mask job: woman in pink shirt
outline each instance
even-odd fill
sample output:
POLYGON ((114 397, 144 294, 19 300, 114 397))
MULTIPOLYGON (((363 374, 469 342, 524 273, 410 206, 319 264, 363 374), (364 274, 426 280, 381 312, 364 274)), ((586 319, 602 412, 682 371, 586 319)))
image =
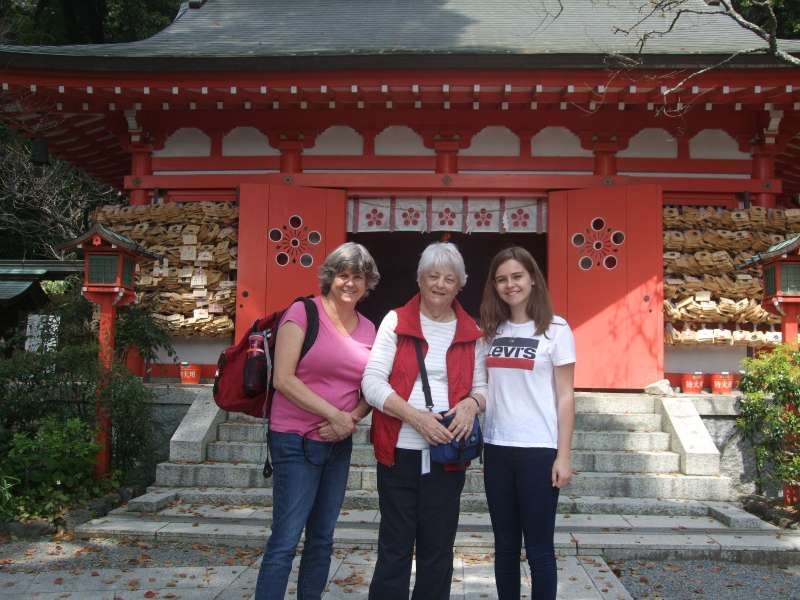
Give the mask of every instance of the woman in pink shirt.
POLYGON ((348 241, 329 254, 319 271, 321 294, 313 299, 319 312, 319 329, 316 341, 301 360, 300 355, 307 323, 303 302, 294 303, 287 311, 278 329, 273 380, 275 389, 270 420, 270 450, 274 469, 272 528, 259 573, 256 592, 256 600, 283 600, 293 560, 302 531, 306 531, 297 588, 297 600, 318 600, 322 595, 329 571, 334 531, 345 493, 352 447, 351 436, 357 424, 370 410, 360 395, 361 378, 376 334, 373 323, 356 311, 356 305, 379 282, 379 272, 371 255, 363 246, 348 241))

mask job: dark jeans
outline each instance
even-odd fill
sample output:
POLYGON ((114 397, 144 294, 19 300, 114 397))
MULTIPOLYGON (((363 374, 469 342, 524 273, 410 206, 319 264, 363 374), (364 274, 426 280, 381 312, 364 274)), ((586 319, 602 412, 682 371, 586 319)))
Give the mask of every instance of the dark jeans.
POLYGON ((416 540, 416 576, 412 600, 449 600, 453 568, 453 549, 458 523, 461 494, 465 479, 465 471, 445 471, 441 464, 431 463, 430 474, 421 475, 421 451, 397 449, 395 466, 387 467, 379 464, 377 468, 379 501, 381 517, 379 533, 377 562, 369 593, 369 600, 408 600, 413 551, 416 540))
POLYGON ((486 494, 495 540, 495 577, 499 600, 518 600, 520 596, 520 565, 521 541, 524 534, 526 554, 533 580, 532 600, 556 600, 557 580, 554 541, 555 520, 559 489, 552 486, 551 476, 556 450, 548 448, 522 448, 485 444, 484 449, 484 477, 486 494))
POLYGON ((259 600, 283 600, 297 546, 302 532, 305 526, 305 541, 301 559, 297 590, 297 600, 319 600, 325 588, 330 566, 334 531, 345 493, 352 448, 352 438, 336 443, 307 440, 296 434, 271 432, 270 448, 274 470, 273 479, 273 517, 271 531, 259 573, 255 598, 259 600))

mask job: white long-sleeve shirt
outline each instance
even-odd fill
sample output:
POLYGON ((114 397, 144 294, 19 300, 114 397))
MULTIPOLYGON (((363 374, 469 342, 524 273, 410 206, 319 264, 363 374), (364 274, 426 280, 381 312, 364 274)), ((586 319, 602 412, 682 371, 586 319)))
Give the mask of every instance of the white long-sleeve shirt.
MULTIPOLYGON (((395 392, 388 381, 397 351, 397 313, 391 310, 380 324, 362 380, 362 388, 366 401, 376 409, 382 410, 386 399, 395 392)), ((455 333, 457 321, 441 322, 434 321, 421 314, 420 318, 423 335, 428 345, 428 351, 424 361, 426 368, 434 406, 432 410, 436 412, 449 410, 446 353, 452 342, 455 333)), ((403 423, 399 435, 397 448, 421 450, 427 449, 429 445, 419 433, 407 423, 403 423)), ((480 352, 476 343, 476 350, 472 393, 478 393, 486 397, 487 383, 485 361, 485 353, 480 352)), ((418 409, 425 409, 425 399, 420 376, 418 376, 408 399, 409 404, 418 409)))

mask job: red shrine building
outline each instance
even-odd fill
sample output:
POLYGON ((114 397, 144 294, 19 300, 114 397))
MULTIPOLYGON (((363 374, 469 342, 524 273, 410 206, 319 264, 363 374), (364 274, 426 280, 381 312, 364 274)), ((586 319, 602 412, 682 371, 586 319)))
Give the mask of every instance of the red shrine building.
MULTIPOLYGON (((491 255, 511 242, 528 247, 545 270, 557 312, 567 318, 577 335, 577 387, 600 389, 638 389, 672 372, 736 368, 748 345, 667 345, 689 316, 670 318, 664 303, 718 281, 736 281, 736 272, 713 260, 704 275, 694 268, 670 270, 678 258, 666 251, 666 239, 692 251, 688 238, 701 236, 697 252, 719 252, 708 231, 747 231, 719 215, 749 215, 751 222, 787 224, 800 196, 800 72, 762 53, 736 53, 766 44, 728 18, 686 14, 670 29, 671 15, 640 13, 639 2, 531 2, 302 0, 298 1, 193 0, 185 3, 171 25, 151 38, 134 43, 48 47, 0 46, 1 119, 30 137, 46 141, 51 153, 118 187, 130 205, 233 201, 238 207, 237 258, 227 281, 235 281, 235 330, 240 333, 259 316, 317 288, 317 268, 328 252, 348 238, 367 245, 378 262, 383 280, 363 308, 375 320, 415 292, 415 268, 421 250, 433 240, 455 241, 466 258, 469 280, 460 299, 476 315, 491 255)), ((210 365, 232 336, 194 337, 175 341, 182 358, 210 365)), ((707 329, 725 330, 725 311, 715 324, 702 318, 705 304, 732 295, 716 287, 695 304, 707 329)), ((782 49, 800 54, 800 42, 785 42, 782 49)))

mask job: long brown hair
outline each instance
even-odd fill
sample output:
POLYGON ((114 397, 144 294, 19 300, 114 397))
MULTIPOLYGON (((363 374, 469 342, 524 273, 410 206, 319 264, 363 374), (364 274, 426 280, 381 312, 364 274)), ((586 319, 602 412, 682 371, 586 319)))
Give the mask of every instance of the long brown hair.
POLYGON ((482 301, 480 309, 480 324, 486 338, 491 339, 496 334, 499 324, 503 321, 510 319, 511 315, 510 308, 499 296, 495 288, 495 279, 498 268, 508 260, 516 260, 527 270, 534 284, 526 306, 526 313, 534 322, 536 326, 535 334, 540 335, 544 334, 553 320, 553 311, 550 297, 544 277, 537 263, 531 254, 525 249, 519 246, 512 246, 497 253, 491 263, 489 273, 484 288, 482 301))

